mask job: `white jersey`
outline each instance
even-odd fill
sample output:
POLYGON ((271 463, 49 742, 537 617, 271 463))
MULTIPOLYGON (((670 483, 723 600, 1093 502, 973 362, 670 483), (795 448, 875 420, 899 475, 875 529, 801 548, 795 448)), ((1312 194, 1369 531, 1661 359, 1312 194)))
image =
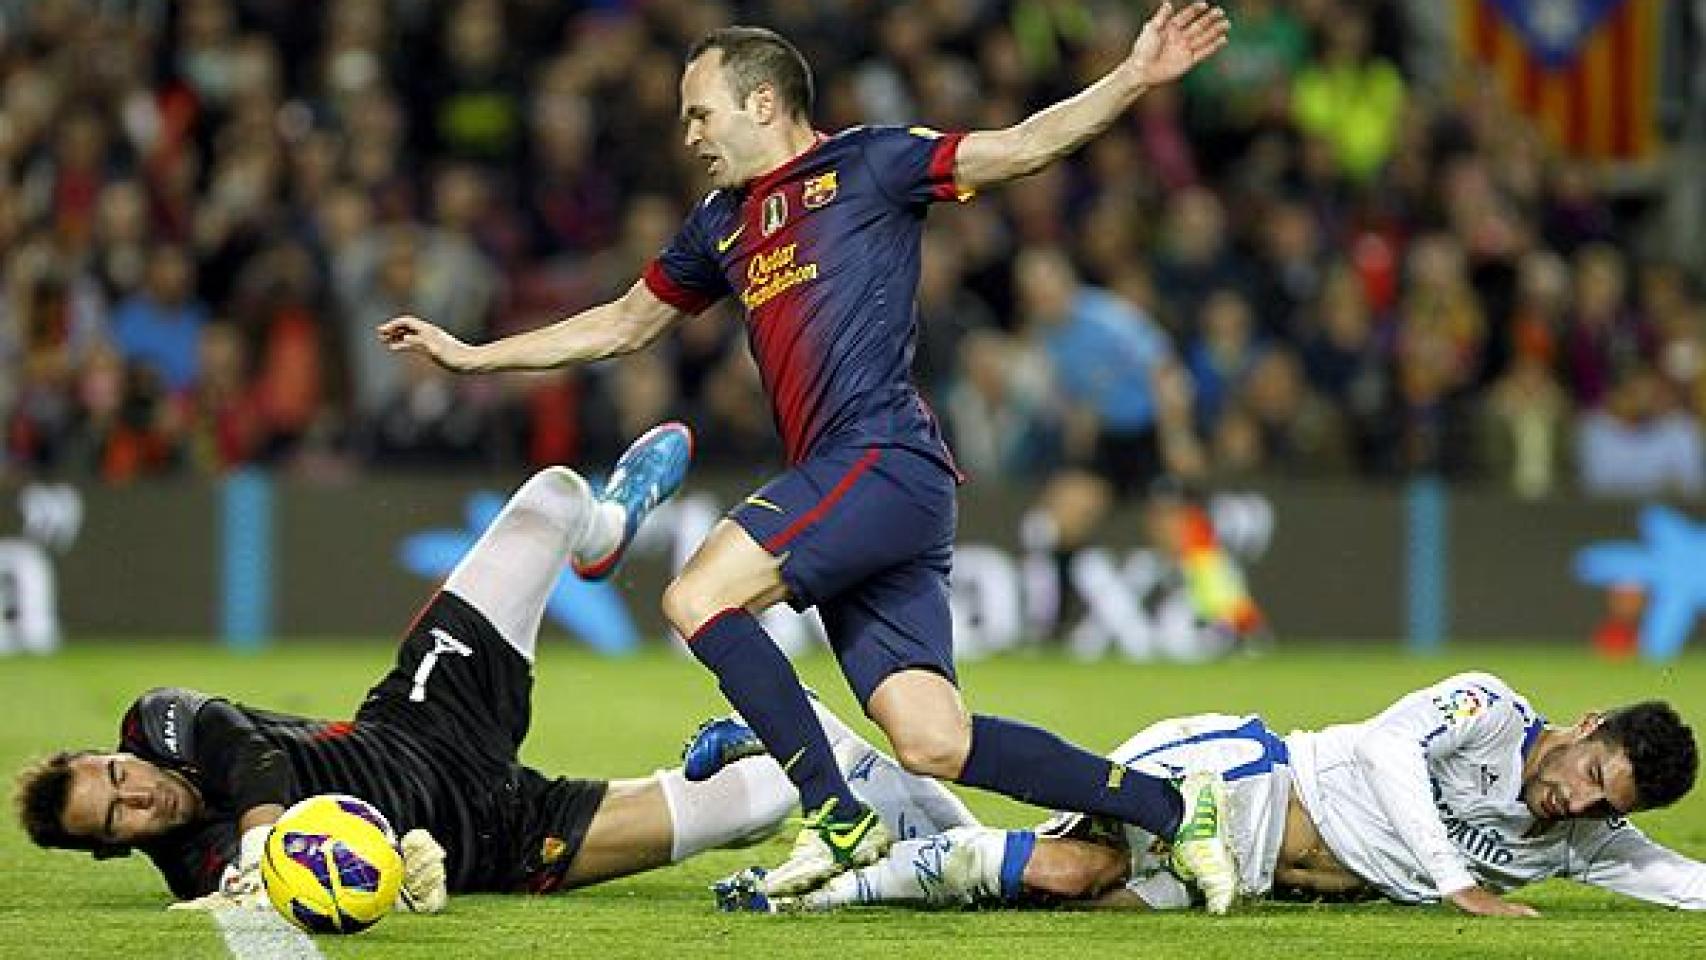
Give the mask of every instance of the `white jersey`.
POLYGON ((1688 909, 1706 909, 1706 866, 1657 844, 1622 818, 1538 823, 1521 799, 1523 763, 1544 728, 1544 718, 1497 676, 1467 672, 1410 694, 1370 721, 1294 733, 1286 738, 1292 776, 1299 796, 1329 847, 1345 866, 1391 900, 1420 904, 1477 884, 1499 892, 1554 877, 1566 877, 1651 902, 1688 909))

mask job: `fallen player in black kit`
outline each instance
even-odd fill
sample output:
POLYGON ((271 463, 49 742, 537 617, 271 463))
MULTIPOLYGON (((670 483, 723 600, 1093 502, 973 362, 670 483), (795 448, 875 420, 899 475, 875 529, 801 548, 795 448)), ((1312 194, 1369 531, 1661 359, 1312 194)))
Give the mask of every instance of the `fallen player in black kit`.
MULTIPOLYGON (((288 803, 329 791, 357 795, 376 805, 404 837, 405 907, 428 912, 442 908, 448 892, 545 892, 582 886, 663 866, 708 849, 747 842, 771 833, 794 808, 796 793, 778 765, 764 757, 734 763, 704 782, 689 782, 678 769, 613 781, 547 777, 516 760, 531 719, 532 661, 545 602, 566 560, 612 566, 647 511, 679 488, 691 446, 685 428, 674 425, 649 433, 624 455, 600 497, 569 468, 549 467, 524 484, 410 627, 395 662, 349 721, 326 721, 264 711, 179 687, 148 691, 124 715, 117 752, 62 751, 21 774, 18 809, 30 837, 40 846, 90 851, 98 860, 140 850, 154 860, 174 896, 208 908, 261 901, 258 861, 268 831, 288 803)), ((888 761, 877 800, 890 807, 922 801, 924 808, 904 807, 913 822, 951 828, 964 809, 933 784, 906 777, 888 761)), ((862 759, 870 748, 833 718, 851 763, 862 759)))

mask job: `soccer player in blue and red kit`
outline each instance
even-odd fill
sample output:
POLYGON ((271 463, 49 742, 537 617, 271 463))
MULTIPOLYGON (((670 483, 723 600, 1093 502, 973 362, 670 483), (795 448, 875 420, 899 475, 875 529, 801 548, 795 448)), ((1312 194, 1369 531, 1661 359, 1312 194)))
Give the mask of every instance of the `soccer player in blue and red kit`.
MULTIPOLYGON (((1178 785, 1129 770, 1029 725, 968 713, 955 686, 948 593, 958 473, 932 417, 908 377, 915 336, 920 239, 928 205, 1031 174, 1076 149, 1116 120, 1149 87, 1174 80, 1224 45, 1228 23, 1220 10, 1199 2, 1179 12, 1163 3, 1115 70, 1077 95, 1003 130, 943 134, 924 128, 857 127, 829 137, 811 127, 812 80, 798 50, 769 30, 738 26, 712 31, 690 49, 681 83, 683 136, 715 187, 692 212, 680 231, 622 297, 535 331, 474 347, 413 316, 382 324, 378 335, 395 350, 423 353, 453 371, 544 369, 642 349, 676 323, 731 295, 744 307, 749 339, 786 446, 789 469, 742 502, 715 528, 663 595, 663 611, 798 787, 808 818, 789 859, 765 878, 768 894, 797 894, 880 854, 892 840, 879 821, 849 790, 791 665, 754 616, 777 602, 818 607, 845 677, 909 770, 987 789, 1041 806, 1109 816, 1174 840, 1175 857, 1213 906, 1224 910, 1237 892, 1232 856, 1217 826, 1224 788, 1215 777, 1190 778, 1178 785)), ((607 563, 583 564, 583 574, 606 575, 607 563)))

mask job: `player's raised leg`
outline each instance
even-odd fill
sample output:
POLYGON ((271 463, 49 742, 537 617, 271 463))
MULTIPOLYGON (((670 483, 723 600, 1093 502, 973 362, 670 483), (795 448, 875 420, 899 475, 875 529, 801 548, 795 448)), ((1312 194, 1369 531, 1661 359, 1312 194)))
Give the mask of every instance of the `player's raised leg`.
POLYGON ((587 556, 599 557, 596 565, 604 574, 614 567, 648 512, 679 489, 691 457, 691 434, 684 425, 672 422, 659 426, 636 440, 618 461, 603 494, 595 498, 587 481, 573 469, 557 465, 537 472, 515 492, 478 541, 448 577, 444 587, 476 608, 523 657, 532 662, 545 606, 567 560, 587 556))
POLYGON ((507 642, 530 662, 534 659, 538 630, 549 597, 569 555, 586 533, 595 503, 589 485, 576 471, 562 466, 551 466, 531 476, 511 497, 477 542, 448 576, 443 588, 461 598, 481 613, 507 642))

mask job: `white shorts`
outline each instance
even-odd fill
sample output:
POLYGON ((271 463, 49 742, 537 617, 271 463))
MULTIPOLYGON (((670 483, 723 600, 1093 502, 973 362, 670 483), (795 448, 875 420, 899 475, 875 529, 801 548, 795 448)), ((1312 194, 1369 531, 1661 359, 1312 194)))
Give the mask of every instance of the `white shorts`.
MULTIPOLYGON (((1239 869, 1241 895, 1262 895, 1271 890, 1275 865, 1283 838, 1291 789, 1289 754, 1284 741, 1270 730, 1259 717, 1206 714, 1161 721, 1141 731, 1107 756, 1145 774, 1173 779, 1201 770, 1217 771, 1226 781, 1231 810, 1225 822, 1239 869)), ((1127 825, 1125 835, 1132 854, 1131 877, 1126 887, 1155 909, 1179 909, 1192 905, 1191 889, 1173 874, 1153 834, 1127 825)))

